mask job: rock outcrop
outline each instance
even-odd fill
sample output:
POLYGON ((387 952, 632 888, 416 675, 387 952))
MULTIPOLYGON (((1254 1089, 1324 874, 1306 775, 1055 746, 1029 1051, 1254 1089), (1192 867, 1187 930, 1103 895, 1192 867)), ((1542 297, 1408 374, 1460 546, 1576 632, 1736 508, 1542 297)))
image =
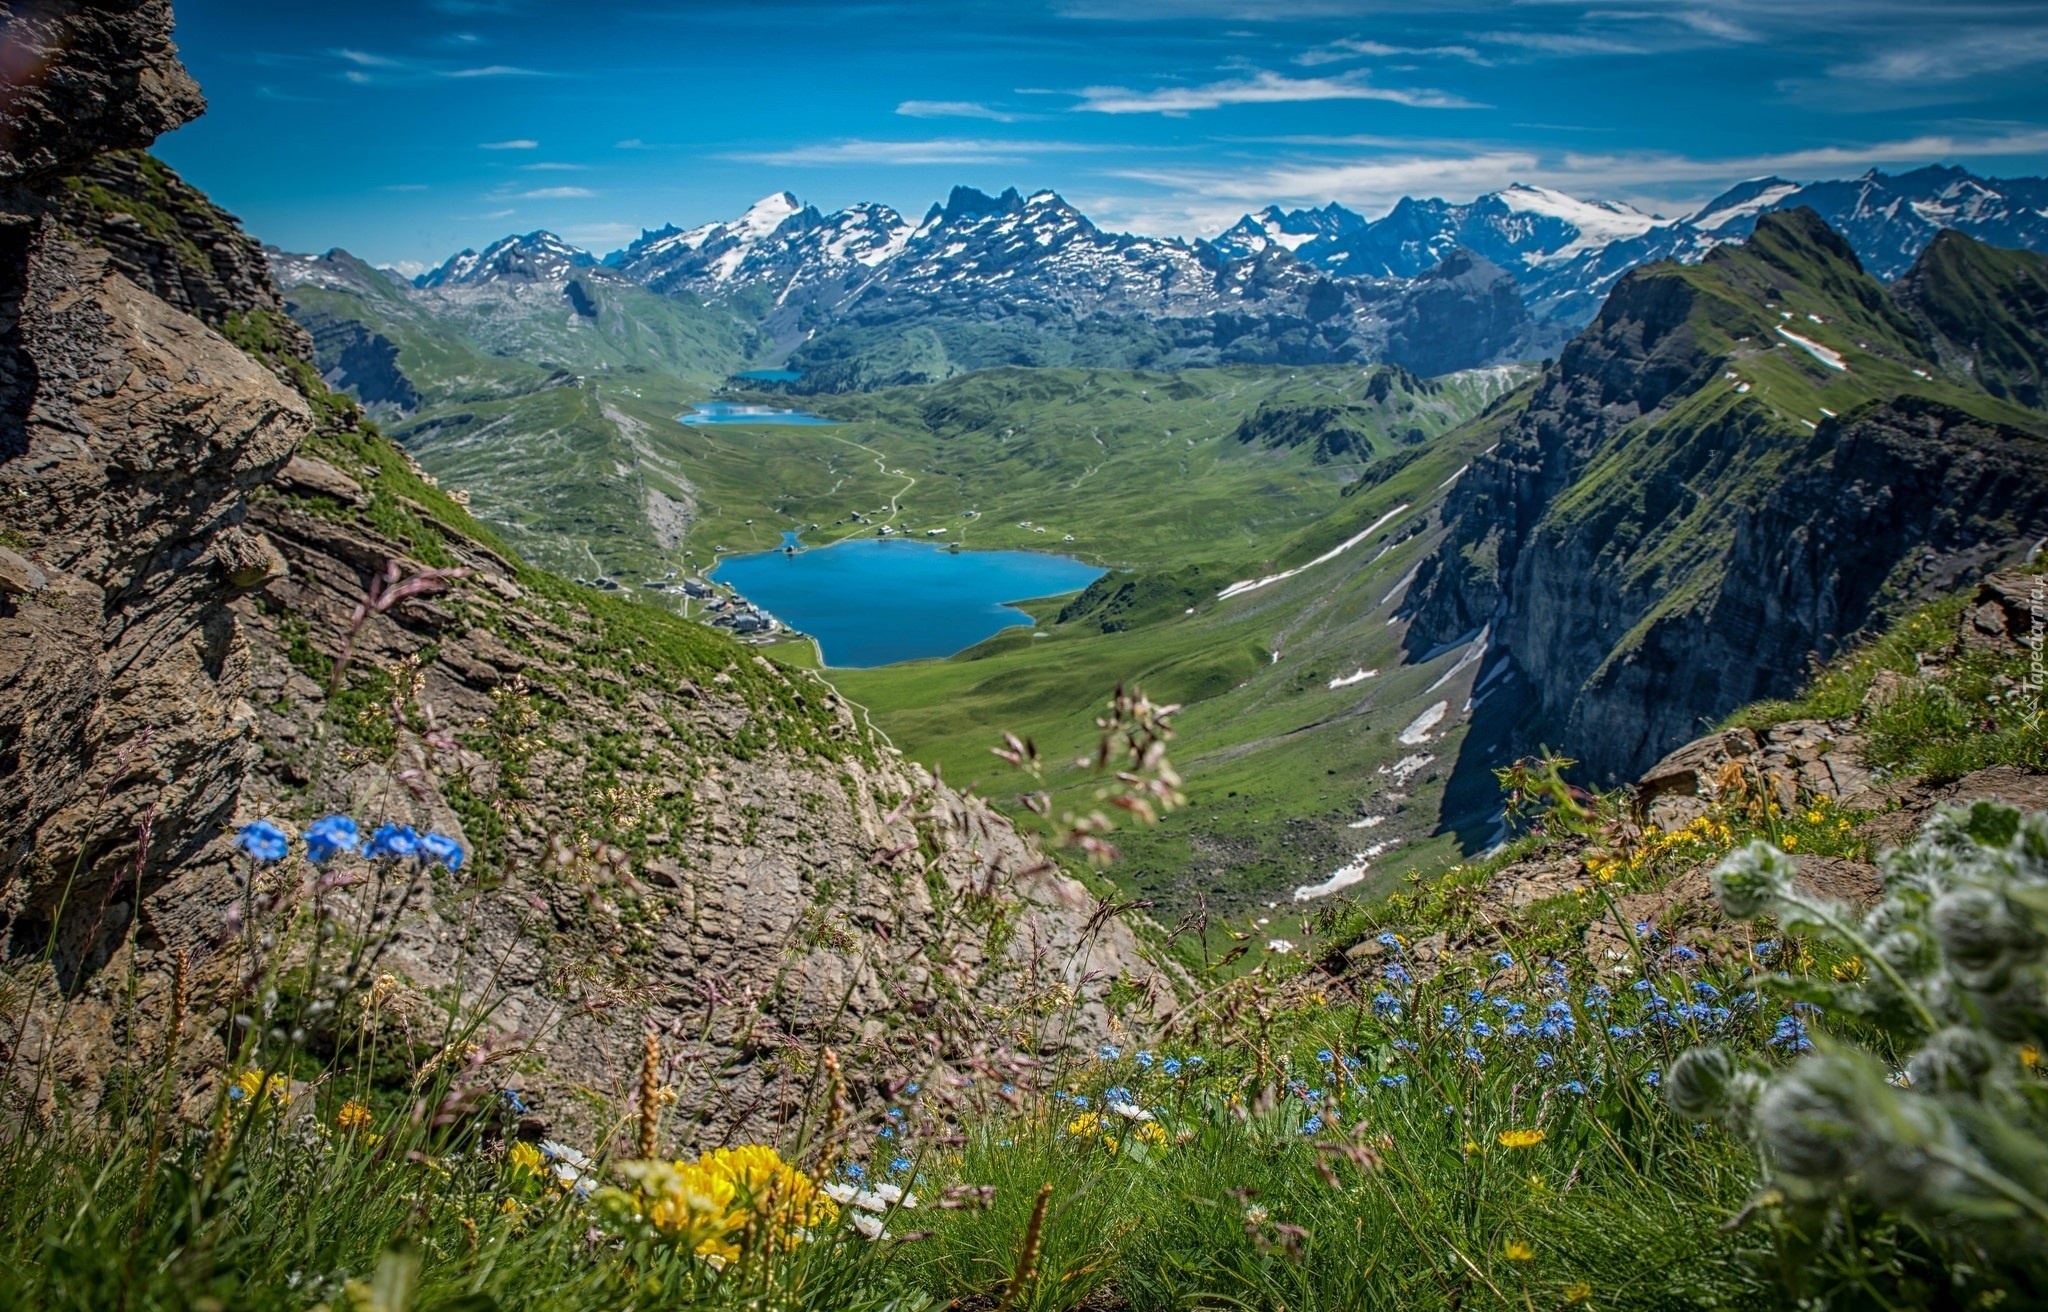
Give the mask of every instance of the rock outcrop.
POLYGON ((39 75, 9 84, 0 182, 8 193, 5 231, 4 418, 0 418, 0 539, 42 579, 0 600, 0 775, 10 803, 0 814, 0 895, 9 915, 8 952, 35 955, 53 944, 59 975, 71 982, 123 927, 121 885, 155 886, 212 839, 231 812, 253 747, 243 650, 225 606, 234 594, 261 585, 274 566, 274 551, 241 521, 244 494, 281 465, 310 426, 308 406, 256 361, 122 273, 108 253, 69 241, 51 199, 65 193, 58 171, 87 166, 97 152, 139 145, 198 112, 203 102, 170 48, 167 4, 18 4, 5 16, 10 57, 28 59, 39 75))

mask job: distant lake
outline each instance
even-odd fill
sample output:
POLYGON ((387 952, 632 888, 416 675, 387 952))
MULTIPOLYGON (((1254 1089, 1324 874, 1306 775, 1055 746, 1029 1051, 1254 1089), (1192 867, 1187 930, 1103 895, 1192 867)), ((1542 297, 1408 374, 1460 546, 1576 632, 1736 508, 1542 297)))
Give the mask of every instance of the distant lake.
POLYGON ((839 422, 830 419, 800 411, 773 407, 707 400, 677 417, 682 424, 697 426, 726 425, 825 425, 839 422))
POLYGON ((741 372, 733 376, 742 380, 766 382, 798 382, 803 376, 801 372, 785 369, 758 369, 741 372))
POLYGON ((728 558, 712 574, 787 624, 817 638, 827 665, 860 668, 956 653, 1008 627, 1032 623, 1028 614, 1004 603, 1077 591, 1105 572, 1068 557, 1013 550, 949 552, 944 546, 904 540, 861 538, 785 556, 781 550, 728 558))

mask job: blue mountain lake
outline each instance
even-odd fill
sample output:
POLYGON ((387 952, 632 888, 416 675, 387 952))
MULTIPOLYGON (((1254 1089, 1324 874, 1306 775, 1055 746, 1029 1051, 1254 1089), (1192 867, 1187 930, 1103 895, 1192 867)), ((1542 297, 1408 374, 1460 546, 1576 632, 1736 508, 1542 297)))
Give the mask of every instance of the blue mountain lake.
POLYGON ((830 419, 800 411, 773 407, 716 401, 708 401, 693 406, 690 411, 677 416, 680 423, 696 426, 717 425, 824 425, 839 422, 830 419))
POLYGON ((727 558, 712 573, 788 625, 816 637, 827 665, 862 668, 909 660, 950 655, 1011 626, 1031 624, 1030 616, 1004 603, 1081 590, 1105 571, 1068 557, 1014 550, 950 552, 942 546, 901 540, 855 539, 790 555, 775 551, 727 558))
POLYGON ((802 372, 786 369, 757 369, 744 371, 735 375, 738 379, 753 381, 776 382, 797 382, 803 377, 802 372))

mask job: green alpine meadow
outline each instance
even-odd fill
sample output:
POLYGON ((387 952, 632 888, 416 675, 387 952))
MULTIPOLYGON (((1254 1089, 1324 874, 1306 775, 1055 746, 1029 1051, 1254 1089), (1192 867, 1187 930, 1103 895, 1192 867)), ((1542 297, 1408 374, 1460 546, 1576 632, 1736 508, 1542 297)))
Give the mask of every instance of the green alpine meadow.
POLYGON ((135 1312, 1442 1312, 2015 1309, 2048 1304, 2048 22, 2025 6, 1422 4, 539 4, 529 0, 0 0, 0 1308, 135 1312))

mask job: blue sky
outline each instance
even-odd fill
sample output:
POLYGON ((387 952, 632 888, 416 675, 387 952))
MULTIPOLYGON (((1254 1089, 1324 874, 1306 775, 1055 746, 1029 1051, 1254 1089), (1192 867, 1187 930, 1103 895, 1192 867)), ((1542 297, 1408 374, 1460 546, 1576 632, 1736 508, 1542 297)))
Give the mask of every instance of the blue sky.
POLYGON ((177 0, 179 46, 212 102, 208 115, 159 142, 158 152, 270 242, 301 251, 341 245, 377 262, 428 263, 510 232, 546 228, 599 252, 620 246, 641 228, 730 217, 763 194, 786 189, 826 210, 875 199, 915 216, 954 185, 1057 189, 1107 228, 1211 236, 1248 209, 1339 201, 1375 216, 1405 193, 1461 200, 1518 180, 1677 215, 1737 179, 1773 171, 1800 180, 1944 161, 2002 175, 2048 173, 2048 1, 1741 0, 1719 3, 1565 0, 1004 0, 1000 3, 587 0, 177 0))

